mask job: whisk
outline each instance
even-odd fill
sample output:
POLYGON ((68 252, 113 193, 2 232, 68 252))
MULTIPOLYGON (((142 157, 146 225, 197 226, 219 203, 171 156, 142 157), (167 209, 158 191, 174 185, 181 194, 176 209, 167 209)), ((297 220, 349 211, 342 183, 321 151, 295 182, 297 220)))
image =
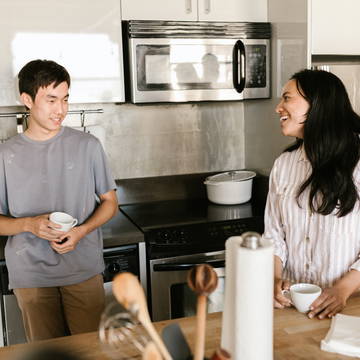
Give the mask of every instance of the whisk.
POLYGON ((137 319, 137 310, 133 308, 129 311, 121 307, 118 303, 114 302, 107 307, 102 315, 99 328, 99 337, 102 344, 105 345, 107 353, 114 358, 128 358, 137 357, 144 352, 146 346, 149 342, 150 338, 147 332, 137 319), (132 343, 132 347, 128 346, 132 343))

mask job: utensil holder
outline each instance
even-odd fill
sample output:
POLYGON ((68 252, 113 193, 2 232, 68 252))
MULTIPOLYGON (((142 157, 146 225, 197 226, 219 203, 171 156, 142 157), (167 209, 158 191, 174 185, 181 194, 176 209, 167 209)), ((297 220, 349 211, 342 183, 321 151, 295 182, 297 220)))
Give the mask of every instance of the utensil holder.
MULTIPOLYGON (((188 344, 186 339, 178 323, 171 323, 164 328, 162 332, 162 337, 163 341, 169 352, 174 360, 193 360, 193 355, 188 344)), ((211 359, 205 358, 204 360, 223 360, 226 358, 219 357, 215 357, 214 358, 216 351, 211 359)))

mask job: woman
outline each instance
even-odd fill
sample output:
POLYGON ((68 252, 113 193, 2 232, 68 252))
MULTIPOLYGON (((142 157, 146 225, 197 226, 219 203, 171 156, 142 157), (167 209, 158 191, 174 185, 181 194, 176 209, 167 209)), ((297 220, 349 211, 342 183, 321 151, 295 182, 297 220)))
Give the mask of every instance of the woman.
POLYGON ((281 308, 291 305, 290 300, 284 296, 282 291, 289 288, 291 282, 305 282, 317 284, 323 288, 323 292, 313 303, 308 314, 310 318, 317 316, 321 319, 333 316, 344 308, 348 297, 360 287, 360 161, 360 118, 352 109, 345 87, 336 76, 326 71, 310 70, 302 70, 292 76, 283 89, 282 98, 275 111, 279 114, 282 133, 286 136, 296 137, 296 141, 275 161, 270 177, 270 185, 266 208, 264 238, 273 239, 275 248, 275 268, 274 307, 281 308))

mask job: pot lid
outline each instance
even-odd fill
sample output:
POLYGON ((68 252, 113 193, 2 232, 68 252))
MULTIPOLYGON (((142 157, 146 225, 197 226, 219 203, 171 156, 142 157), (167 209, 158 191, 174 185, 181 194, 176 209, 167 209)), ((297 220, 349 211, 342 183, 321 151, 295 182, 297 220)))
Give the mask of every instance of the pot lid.
POLYGON ((228 182, 238 182, 248 180, 256 176, 256 173, 252 171, 247 171, 242 170, 238 171, 231 171, 218 174, 211 176, 206 178, 204 184, 218 184, 228 182))

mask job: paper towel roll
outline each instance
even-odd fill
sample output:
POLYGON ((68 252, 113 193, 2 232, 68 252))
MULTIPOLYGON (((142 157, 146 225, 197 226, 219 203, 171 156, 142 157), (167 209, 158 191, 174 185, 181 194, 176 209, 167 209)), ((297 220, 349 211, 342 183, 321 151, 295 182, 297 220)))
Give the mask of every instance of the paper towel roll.
POLYGON ((230 352, 233 360, 273 360, 273 273, 274 269, 273 256, 273 246, 271 242, 261 239, 261 245, 254 250, 243 246, 243 238, 246 234, 242 236, 230 237, 226 242, 225 294, 222 328, 221 347, 230 352))

